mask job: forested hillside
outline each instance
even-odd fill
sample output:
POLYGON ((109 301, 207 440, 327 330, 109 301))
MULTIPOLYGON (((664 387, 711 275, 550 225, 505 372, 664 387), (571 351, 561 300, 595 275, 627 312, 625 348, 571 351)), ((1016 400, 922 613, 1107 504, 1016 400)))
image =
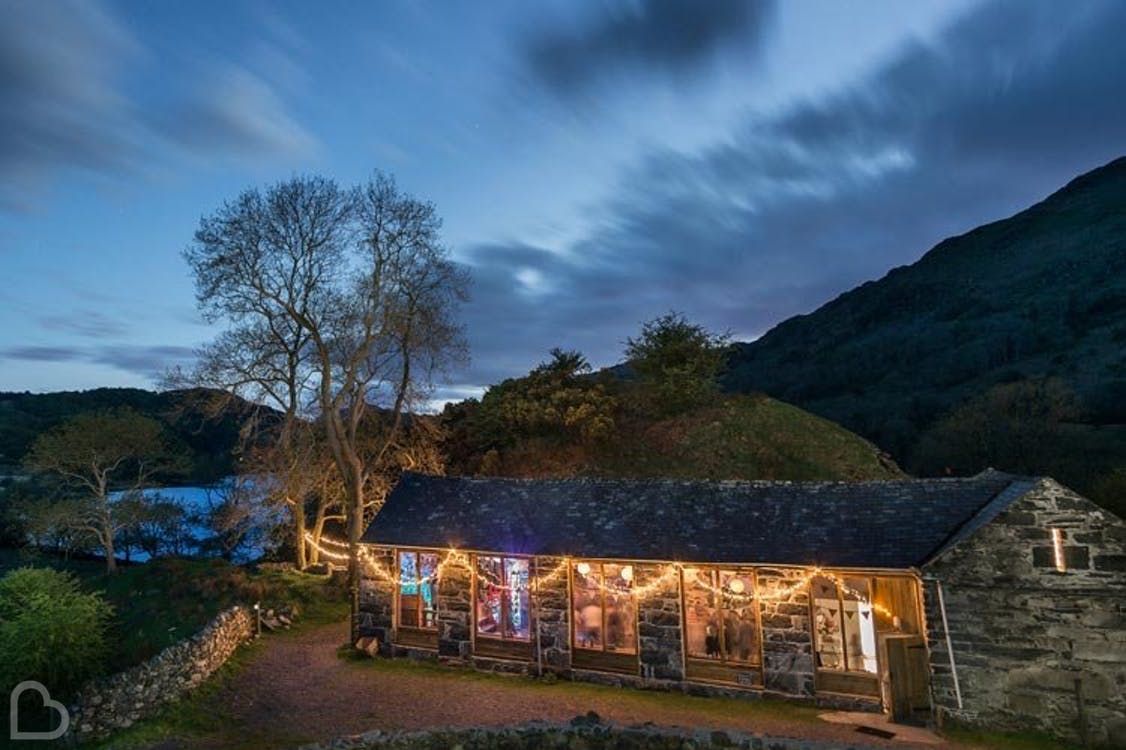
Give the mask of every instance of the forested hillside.
POLYGON ((190 459, 185 474, 165 479, 193 484, 206 484, 234 472, 240 427, 247 416, 258 407, 241 400, 232 400, 220 413, 213 415, 211 410, 216 394, 202 390, 186 390, 159 392, 128 388, 100 388, 86 391, 68 391, 43 394, 0 392, 0 470, 16 471, 35 438, 40 434, 79 414, 122 407, 127 407, 161 422, 173 438, 173 445, 190 459))
POLYGON ((1115 493, 1116 470, 1126 466, 1126 211, 1126 157, 1080 177, 1044 201, 1012 217, 943 241, 918 261, 838 297, 811 314, 786 320, 755 342, 735 345, 726 378, 727 388, 737 392, 762 391, 844 425, 878 444, 914 473, 973 472, 985 461, 1014 464, 997 468, 1057 474, 1086 492, 1115 493), (1008 441, 1012 448, 961 455, 950 446, 975 430, 998 428, 1006 434, 977 438, 989 442, 1008 441), (1044 450, 1035 456, 1018 457, 1022 431, 1032 423, 1044 450))

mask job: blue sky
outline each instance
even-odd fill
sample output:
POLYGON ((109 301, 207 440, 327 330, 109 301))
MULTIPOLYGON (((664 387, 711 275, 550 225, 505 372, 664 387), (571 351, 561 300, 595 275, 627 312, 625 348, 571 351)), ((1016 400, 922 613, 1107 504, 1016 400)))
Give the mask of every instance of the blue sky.
POLYGON ((612 364, 640 322, 670 309, 745 339, 919 256, 937 241, 1038 201, 1072 177, 1126 152, 1126 2, 835 0, 426 3, 91 2, 2 0, 6 20, 0 31, 0 390, 42 391, 116 385, 150 386, 162 368, 190 360, 192 349, 215 335, 199 318, 182 252, 201 216, 241 190, 309 171, 356 183, 378 168, 394 173, 403 188, 437 203, 453 254, 473 268, 473 298, 463 311, 473 360, 440 390, 447 398, 528 370, 554 346, 581 348, 596 365, 612 364))

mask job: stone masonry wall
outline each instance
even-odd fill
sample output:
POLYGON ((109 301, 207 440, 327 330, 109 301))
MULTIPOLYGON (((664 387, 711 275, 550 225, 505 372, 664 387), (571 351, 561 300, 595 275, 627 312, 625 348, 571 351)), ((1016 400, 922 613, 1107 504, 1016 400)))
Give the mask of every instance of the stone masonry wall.
POLYGON ((473 574, 467 565, 452 564, 444 566, 438 580, 437 610, 438 646, 438 657, 461 660, 468 660, 472 654, 471 629, 473 620, 472 605, 472 588, 473 574))
MULTIPOLYGON (((594 750, 628 748, 636 750, 801 750, 841 750, 846 747, 837 742, 776 738, 740 732, 657 727, 650 724, 631 726, 600 723, 597 718, 578 717, 569 724, 538 722, 512 727, 486 727, 416 731, 375 731, 316 744, 303 746, 300 750, 446 750, 451 747, 466 750, 506 750, 526 747, 594 750)), ((856 743, 847 746, 847 750, 867 750, 873 746, 856 743)))
POLYGON ((561 557, 537 557, 534 561, 535 573, 540 579, 533 603, 533 620, 537 638, 540 660, 544 670, 564 674, 570 672, 570 633, 569 628, 570 606, 568 595, 568 577, 566 572, 547 578, 565 561, 561 557))
POLYGON ((70 733, 80 742, 102 737, 117 729, 129 727, 135 722, 152 714, 164 705, 177 699, 194 688, 226 662, 239 645, 254 635, 255 627, 253 615, 246 607, 236 606, 221 613, 197 634, 167 648, 146 662, 110 677, 94 681, 82 689, 70 711, 71 718, 70 733))
POLYGON ((387 573, 389 577, 376 576, 366 570, 361 580, 359 608, 359 636, 364 637, 376 637, 381 645, 390 643, 393 624, 394 590, 395 586, 393 582, 395 573, 394 554, 390 549, 368 548, 370 563, 387 573))
POLYGON ((792 695, 812 696, 814 692, 814 669, 812 635, 809 610, 808 586, 803 586, 780 598, 775 593, 790 588, 796 581, 805 577, 804 571, 789 569, 758 569, 758 587, 764 596, 760 610, 763 644, 763 680, 765 690, 792 695))
POLYGON ((1038 729, 1069 739, 1126 747, 1126 523, 1051 480, 1042 480, 1034 489, 974 535, 954 547, 924 569, 924 594, 931 659, 933 699, 941 715, 969 724, 1004 729, 1038 729), (943 591, 964 710, 958 709, 937 594, 936 577, 943 591), (1066 572, 1056 571, 1051 528, 1059 528, 1063 535, 1066 572))
POLYGON ((681 616, 681 604, 679 576, 662 580, 666 570, 665 566, 652 564, 635 564, 634 569, 634 584, 641 589, 661 580, 664 584, 651 594, 640 598, 637 602, 637 623, 640 649, 639 653, 641 674, 646 678, 661 680, 680 680, 684 679, 681 616))

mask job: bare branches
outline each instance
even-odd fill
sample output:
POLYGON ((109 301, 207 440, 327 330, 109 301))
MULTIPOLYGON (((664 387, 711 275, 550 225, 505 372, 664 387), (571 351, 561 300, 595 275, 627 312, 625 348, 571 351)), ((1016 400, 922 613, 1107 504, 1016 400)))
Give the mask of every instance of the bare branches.
MULTIPOLYGON (((296 524, 303 524, 305 479, 297 480, 302 459, 297 439, 297 420, 315 418, 324 436, 323 446, 335 467, 353 545, 357 544, 373 497, 383 501, 387 465, 404 458, 419 467, 441 465, 417 445, 405 451, 404 416, 429 394, 435 375, 465 358, 465 346, 455 309, 467 297, 468 274, 451 261, 440 239, 441 221, 433 205, 401 192, 391 177, 378 173, 365 185, 345 190, 325 178, 300 177, 260 190, 248 190, 203 219, 185 256, 195 275, 198 304, 209 321, 225 320, 230 327, 202 353, 198 381, 241 392, 281 410, 286 419, 276 438, 278 470, 294 480, 282 479, 284 502, 294 510, 296 524), (374 433, 365 426, 374 414, 381 429, 374 433)), ((318 529, 332 515, 328 506, 318 505, 316 516, 318 529)), ((296 545, 304 545, 302 528, 296 545)))

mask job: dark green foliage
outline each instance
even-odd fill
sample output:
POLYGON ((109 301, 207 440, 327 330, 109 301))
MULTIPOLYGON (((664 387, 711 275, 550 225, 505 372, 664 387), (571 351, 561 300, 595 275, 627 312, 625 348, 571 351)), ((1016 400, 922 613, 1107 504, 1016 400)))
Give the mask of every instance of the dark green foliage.
POLYGON ((447 408, 444 418, 447 425, 471 450, 486 452, 491 449, 507 449, 528 438, 548 438, 571 443, 594 443, 612 434, 617 402, 602 382, 589 376, 590 366, 580 352, 551 349, 551 358, 537 366, 525 377, 506 380, 488 390, 479 403, 473 400, 447 408))
POLYGON ((106 631, 113 610, 99 594, 82 592, 74 575, 47 568, 24 568, 10 572, 0 579, 0 690, 6 695, 18 683, 25 680, 36 680, 47 686, 55 697, 69 697, 84 681, 101 672, 107 653, 106 631))
POLYGON ((1056 471, 1059 479, 1082 491, 1092 491, 1093 480, 1115 466, 1126 465, 1126 444, 1112 427, 1125 425, 1126 317, 1126 158, 1078 178, 1043 202, 1012 217, 942 242, 918 261, 842 295, 813 313, 787 320, 753 343, 735 345, 725 380, 726 387, 737 392, 762 391, 820 414, 868 437, 917 471, 938 469, 927 451, 918 450, 921 437, 959 406, 999 384, 1053 376, 1065 382, 1085 407, 1081 422, 1067 426, 1068 439, 1056 451, 1069 467, 1024 465, 1039 472, 1056 471))
POLYGON ((700 325, 689 322, 681 313, 670 312, 643 324, 640 334, 635 338, 627 338, 625 355, 630 367, 645 387, 641 400, 644 406, 658 414, 673 414, 706 404, 718 394, 718 378, 723 368, 729 336, 725 334, 715 334, 700 325))
POLYGON ((239 433, 245 419, 260 408, 239 399, 232 399, 216 412, 216 393, 200 389, 158 392, 126 388, 100 388, 87 391, 61 392, 45 394, 17 393, 0 393, 0 469, 19 467, 36 436, 80 413, 126 407, 158 420, 167 428, 175 451, 188 455, 189 465, 154 478, 165 483, 207 484, 234 473, 237 461, 235 451, 239 443, 239 433))
POLYGON ((923 435, 915 454, 915 464, 926 474, 969 475, 990 467, 1019 474, 1059 473, 1058 450, 1066 439, 1066 425, 1079 419, 1082 412, 1074 392, 1059 378, 1025 380, 995 386, 983 394, 972 398, 941 419, 923 435))

